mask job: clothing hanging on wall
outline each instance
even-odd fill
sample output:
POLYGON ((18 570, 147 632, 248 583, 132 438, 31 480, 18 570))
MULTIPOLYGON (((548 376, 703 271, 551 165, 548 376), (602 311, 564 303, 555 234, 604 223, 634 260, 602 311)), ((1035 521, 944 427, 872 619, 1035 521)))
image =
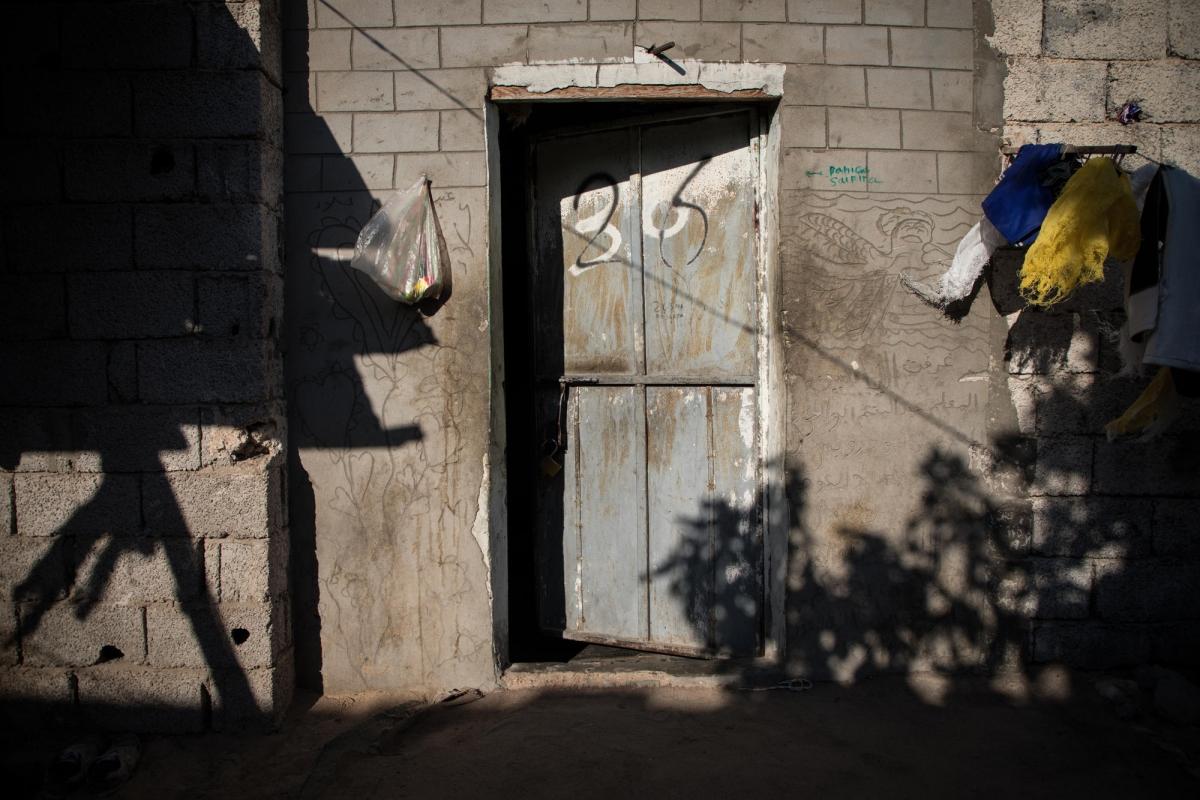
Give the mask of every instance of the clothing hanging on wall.
POLYGON ((1103 280, 1105 259, 1110 256, 1121 261, 1136 255, 1140 241, 1139 216, 1127 176, 1119 170, 1111 157, 1089 159, 1068 181, 1062 193, 1047 212, 1036 240, 1030 247, 1020 271, 1020 293, 1029 304, 1040 306, 1049 306, 1066 300, 1078 287, 1103 280))
POLYGON ((1042 180, 1046 171, 1063 158, 1063 144, 1022 145, 1014 161, 1005 171, 1001 179, 982 204, 983 212, 1009 244, 1026 244, 1035 237, 1042 222, 1056 198, 1054 182, 1042 180))

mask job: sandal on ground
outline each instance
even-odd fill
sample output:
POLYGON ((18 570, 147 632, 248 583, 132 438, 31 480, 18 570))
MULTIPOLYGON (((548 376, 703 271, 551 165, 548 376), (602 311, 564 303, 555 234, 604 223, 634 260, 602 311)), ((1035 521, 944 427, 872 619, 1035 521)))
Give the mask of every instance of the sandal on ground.
POLYGON ((80 784, 87 775, 90 768, 104 748, 104 740, 95 735, 89 735, 63 749, 48 767, 46 781, 42 796, 48 799, 63 797, 74 787, 80 784))

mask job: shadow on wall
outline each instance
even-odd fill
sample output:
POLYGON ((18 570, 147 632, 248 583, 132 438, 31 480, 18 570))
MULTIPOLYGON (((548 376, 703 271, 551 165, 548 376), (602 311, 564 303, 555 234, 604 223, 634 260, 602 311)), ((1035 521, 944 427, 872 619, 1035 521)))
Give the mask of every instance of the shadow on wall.
MULTIPOLYGON (((316 227, 293 231, 287 251, 285 376, 289 421, 289 487, 292 589, 298 685, 320 691, 331 658, 344 689, 354 676, 382 661, 384 671, 419 655, 419 645, 390 619, 405 603, 387 601, 393 592, 414 594, 418 566, 409 552, 397 568, 397 532, 414 514, 429 510, 434 484, 457 456, 458 441, 453 404, 463 388, 428 322, 450 298, 449 286, 440 299, 411 307, 390 299, 367 275, 349 267, 359 230, 376 212, 391 190, 372 191, 351 157, 343 153, 325 119, 310 104, 307 34, 303 39, 286 39, 303 47, 305 52, 288 51, 288 111, 296 132, 323 154, 306 158, 320 162, 318 185, 285 178, 289 217, 296 227, 316 218, 316 227), (313 484, 322 484, 337 495, 319 499, 313 484), (333 632, 330 643, 322 644, 322 627, 333 632), (318 550, 326 554, 330 563, 318 564, 318 550), (325 535, 318 546, 318 517, 325 535), (314 216, 310 203, 321 204, 314 216)), ((319 0, 321 12, 340 18, 357 34, 439 91, 444 91, 368 31, 354 25, 334 4, 319 0)), ((307 30, 305 2, 286 2, 293 16, 292 34, 307 30)))
MULTIPOLYGON (((259 611, 250 624, 223 617, 205 539, 185 513, 176 492, 211 452, 201 447, 198 425, 220 418, 229 409, 212 407, 231 396, 251 415, 272 397, 271 333, 257 333, 266 299, 250 297, 272 278, 243 272, 197 273, 228 259, 211 230, 187 229, 190 215, 215 226, 217 217, 269 216, 274 200, 248 174, 266 168, 262 97, 272 90, 242 92, 233 108, 203 92, 210 123, 193 132, 181 107, 197 58, 214 71, 205 76, 243 87, 268 80, 257 45, 224 5, 112 4, 100 9, 51 3, 28 6, 11 30, 64 30, 64 38, 30 36, 26 47, 6 46, 5 91, 31 102, 22 114, 5 117, 9 183, 4 210, 6 340, 5 355, 4 424, 0 426, 0 470, 16 473, 18 530, 4 570, 18 622, 3 633, 4 645, 28 667, 44 666, 28 710, 46 723, 43 706, 74 722, 75 703, 49 699, 69 680, 90 725, 193 730, 201 712, 235 724, 263 722, 256 691, 240 662, 248 650, 259 658, 274 621, 259 611), (244 291, 213 315, 232 324, 197 319, 195 294, 225 278, 244 291), (122 668, 140 664, 163 669, 161 686, 122 668), (162 250, 135 249, 129 236, 136 225, 153 246, 157 233, 162 250), (169 671, 184 664, 206 671, 191 684, 169 671), (143 614, 150 629, 150 652, 144 653, 143 614), (196 25, 207 38, 193 56, 196 25), (136 128, 129 122, 131 102, 140 108, 136 128), (185 90, 160 91, 176 79, 185 90), (230 373, 246 379, 234 390, 230 373)), ((264 479, 275 470, 253 434, 227 454, 264 479)), ((232 229, 227 234, 240 260, 268 245, 262 238, 241 241, 232 229)), ((283 433, 264 422, 267 442, 283 433)))

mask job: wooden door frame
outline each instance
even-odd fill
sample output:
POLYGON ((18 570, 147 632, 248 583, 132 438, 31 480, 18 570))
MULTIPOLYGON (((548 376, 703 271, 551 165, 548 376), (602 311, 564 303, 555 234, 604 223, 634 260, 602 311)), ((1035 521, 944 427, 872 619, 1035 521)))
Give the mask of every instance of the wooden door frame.
POLYGON ((494 656, 499 670, 510 664, 509 646, 506 422, 500 202, 499 104, 519 102, 592 102, 633 101, 660 104, 683 101, 760 103, 758 136, 751 139, 759 154, 756 193, 759 214, 756 240, 758 271, 758 411, 763 519, 764 638, 762 662, 781 666, 786 650, 785 601, 789 518, 784 483, 784 391, 779 283, 779 187, 784 66, 775 64, 664 62, 639 49, 633 62, 594 65, 564 64, 503 67, 491 72, 485 114, 488 185, 488 270, 490 351, 491 355, 489 441, 476 523, 472 531, 486 559, 490 577, 488 589, 492 604, 494 656))

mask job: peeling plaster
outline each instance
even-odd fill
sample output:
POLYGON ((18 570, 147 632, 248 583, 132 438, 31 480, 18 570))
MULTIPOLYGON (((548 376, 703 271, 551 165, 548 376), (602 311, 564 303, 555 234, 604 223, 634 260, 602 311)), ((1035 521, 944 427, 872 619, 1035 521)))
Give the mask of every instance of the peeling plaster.
POLYGON ((715 91, 728 92, 743 90, 759 90, 769 95, 782 96, 785 66, 773 64, 711 63, 689 60, 668 63, 658 59, 646 60, 642 58, 624 62, 595 65, 555 64, 551 65, 521 65, 498 67, 492 73, 491 84, 497 86, 516 86, 538 94, 565 88, 608 88, 620 85, 699 85, 715 91))

